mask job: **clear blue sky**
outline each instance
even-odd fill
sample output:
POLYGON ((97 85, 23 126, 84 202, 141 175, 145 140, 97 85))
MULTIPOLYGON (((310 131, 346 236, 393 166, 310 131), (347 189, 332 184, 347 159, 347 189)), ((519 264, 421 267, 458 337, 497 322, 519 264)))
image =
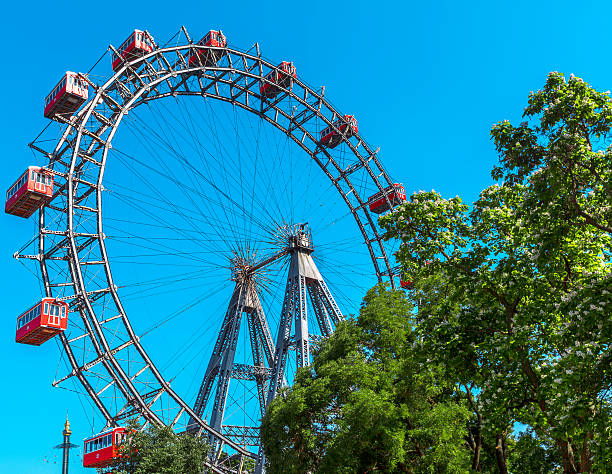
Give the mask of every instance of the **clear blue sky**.
MULTIPOLYGON (((358 116, 360 133, 374 146, 381 146, 381 157, 393 177, 404 183, 408 192, 434 188, 446 196, 459 195, 472 202, 480 190, 492 182, 488 173, 497 159, 488 135, 492 124, 503 119, 519 120, 529 91, 540 88, 551 70, 577 74, 600 90, 612 89, 612 74, 609 25, 612 7, 607 1, 562 1, 465 2, 447 1, 419 2, 241 2, 108 2, 99 3, 42 1, 4 3, 0 22, 5 61, 0 83, 0 104, 5 107, 0 130, 4 170, 0 186, 5 190, 33 158, 26 145, 46 123, 42 116, 43 99, 64 70, 87 71, 111 42, 117 46, 133 28, 146 28, 161 40, 170 38, 183 24, 196 36, 212 28, 222 28, 233 45, 246 48, 258 41, 265 56, 277 60, 289 58, 296 63, 300 76, 313 85, 326 85, 326 95, 343 111, 358 116)), ((51 387, 59 355, 54 341, 38 348, 14 344, 15 316, 39 296, 39 285, 26 268, 11 258, 14 251, 34 233, 34 223, 4 215, 0 216, 0 276, 4 294, 0 346, 3 385, 0 396, 3 408, 4 441, 0 446, 0 472, 59 472, 60 464, 53 464, 52 446, 61 442, 61 429, 68 409, 73 423, 73 442, 78 443, 90 432, 83 410, 75 394, 51 387)), ((70 472, 84 472, 74 456, 70 472)))

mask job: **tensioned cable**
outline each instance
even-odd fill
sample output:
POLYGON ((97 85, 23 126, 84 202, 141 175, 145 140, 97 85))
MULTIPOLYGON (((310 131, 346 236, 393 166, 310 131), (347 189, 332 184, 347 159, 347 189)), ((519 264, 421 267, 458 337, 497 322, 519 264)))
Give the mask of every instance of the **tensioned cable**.
MULTIPOLYGON (((191 168, 192 170, 206 180, 208 184, 214 188, 225 197, 228 201, 237 206, 243 211, 247 211, 242 207, 226 193, 213 183, 209 180, 197 169, 191 168)), ((125 153, 121 152, 115 148, 115 151, 125 155, 129 158, 137 162, 142 166, 147 168, 159 174, 160 174, 157 170, 146 163, 141 161, 136 158, 125 153)), ((262 223, 250 216, 253 220, 259 224, 262 230, 266 231, 266 226, 262 223)), ((172 180, 176 184, 184 186, 180 180, 172 180)), ((183 157, 180 161, 182 161, 188 165, 188 161, 183 157)), ((193 192, 197 190, 186 188, 193 192)))

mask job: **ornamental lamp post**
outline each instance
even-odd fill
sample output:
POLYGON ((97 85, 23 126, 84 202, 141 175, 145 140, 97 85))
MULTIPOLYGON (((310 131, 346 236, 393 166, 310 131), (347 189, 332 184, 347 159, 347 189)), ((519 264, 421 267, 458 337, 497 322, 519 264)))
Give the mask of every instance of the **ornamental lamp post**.
POLYGON ((68 474, 69 462, 69 450, 79 447, 77 445, 70 443, 70 437, 71 433, 69 420, 67 416, 63 432, 63 443, 56 446, 55 445, 55 449, 62 449, 63 453, 62 470, 62 474, 68 474))

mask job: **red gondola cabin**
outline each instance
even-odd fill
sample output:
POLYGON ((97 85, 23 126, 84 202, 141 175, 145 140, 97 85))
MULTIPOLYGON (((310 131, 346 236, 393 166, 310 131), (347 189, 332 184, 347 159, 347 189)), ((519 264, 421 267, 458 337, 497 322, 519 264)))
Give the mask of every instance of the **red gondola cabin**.
MULTIPOLYGON (((221 58, 222 52, 205 49, 198 49, 188 58, 188 63, 189 67, 195 67, 201 64, 208 66, 213 66, 221 58)), ((227 40, 221 31, 211 30, 196 44, 202 46, 208 46, 220 48, 225 48, 227 45, 227 40)))
POLYGON ((42 168, 35 166, 30 166, 10 188, 6 193, 5 212, 17 216, 27 218, 29 217, 52 197, 54 180, 52 174, 42 168))
POLYGON ((329 148, 334 148, 343 141, 344 137, 349 138, 358 132, 357 121, 353 115, 345 115, 334 122, 333 126, 329 126, 320 133, 320 140, 321 144, 329 148))
POLYGON ((123 62, 130 62, 145 55, 154 51, 154 43, 152 37, 147 32, 136 29, 122 44, 117 50, 118 55, 113 52, 112 57, 112 68, 115 72, 119 70, 123 64, 123 62))
POLYGON ((78 110, 81 105, 88 99, 88 84, 80 74, 68 71, 49 94, 45 99, 44 116, 52 119, 59 114, 67 114, 71 115, 78 110))
POLYGON ((292 62, 283 61, 279 64, 278 69, 274 69, 264 77, 270 82, 260 81, 259 90, 260 88, 260 95, 267 98, 273 98, 281 91, 281 87, 286 89, 290 86, 292 78, 296 78, 296 69, 292 62))
POLYGON ((400 286, 404 289, 405 289, 409 290, 413 288, 413 283, 411 280, 407 279, 405 275, 404 274, 400 274, 400 286))
POLYGON ((122 427, 116 427, 84 440, 83 459, 83 466, 87 468, 102 468, 110 466, 113 461, 119 457, 119 447, 127 438, 128 434, 126 428, 122 427))
POLYGON ((43 298, 42 301, 33 306, 17 318, 16 335, 16 342, 38 346, 50 339, 67 328, 67 322, 68 304, 62 301, 58 301, 54 298, 43 298))
POLYGON ((405 190, 402 184, 396 183, 392 186, 390 186, 372 196, 368 199, 370 211, 375 213, 380 214, 406 201, 406 197, 405 190), (389 202, 388 204, 386 199, 384 198, 387 197, 389 202), (390 202, 391 207, 388 206, 390 202))

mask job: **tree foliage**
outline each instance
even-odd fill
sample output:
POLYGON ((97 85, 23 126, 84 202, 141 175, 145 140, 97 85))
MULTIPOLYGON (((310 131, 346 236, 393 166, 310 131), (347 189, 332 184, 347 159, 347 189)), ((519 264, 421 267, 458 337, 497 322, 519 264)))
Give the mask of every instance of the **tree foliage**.
POLYGON ((483 469, 478 457, 484 446, 477 440, 495 439, 498 470, 506 473, 509 438, 517 421, 531 428, 537 438, 519 438, 513 447, 548 448, 549 460, 556 450, 565 473, 604 471, 612 464, 610 418, 612 281, 610 247, 612 227, 612 149, 608 138, 612 121, 612 102, 607 93, 597 92, 580 79, 551 72, 543 89, 531 94, 523 116, 528 120, 515 127, 507 121, 496 124, 491 132, 501 160, 492 175, 503 182, 484 189, 472 207, 457 198, 445 199, 435 192, 419 192, 381 221, 387 239, 396 238, 403 242, 397 256, 409 278, 415 282, 414 300, 419 302, 415 330, 422 350, 435 364, 444 364, 468 397, 477 421, 471 433, 474 468, 483 469))
POLYGON ((277 473, 319 472, 324 473, 383 472, 464 472, 469 469, 470 459, 464 444, 469 412, 453 384, 447 381, 442 365, 423 365, 413 349, 417 343, 412 327, 412 307, 401 292, 391 292, 377 286, 366 295, 358 319, 341 322, 333 334, 314 355, 311 367, 299 370, 294 385, 270 404, 262 424, 262 436, 269 465, 268 472, 277 473))
POLYGON ((559 452, 548 440, 544 440, 540 438, 531 430, 527 430, 520 433, 516 439, 512 442, 508 450, 508 465, 509 471, 515 473, 546 474, 560 472, 559 467, 561 463, 559 452))
POLYGON ((558 214, 569 220, 572 225, 592 227, 608 233, 612 233, 612 174, 610 140, 610 128, 612 124, 612 100, 609 96, 609 91, 602 93, 595 90, 580 78, 571 76, 568 82, 562 74, 555 72, 550 74, 544 88, 536 93, 531 93, 523 116, 528 119, 517 127, 504 120, 492 128, 492 136, 500 156, 500 165, 494 168, 492 176, 509 184, 529 183, 532 194, 528 203, 535 210, 545 211, 548 206, 553 206, 558 214))
POLYGON ((101 470, 102 473, 127 474, 198 474, 204 471, 204 462, 209 448, 207 443, 202 438, 185 434, 175 434, 170 427, 161 427, 150 424, 144 432, 135 421, 130 421, 127 426, 134 433, 127 442, 121 445, 119 449, 120 456, 111 467, 101 470))

